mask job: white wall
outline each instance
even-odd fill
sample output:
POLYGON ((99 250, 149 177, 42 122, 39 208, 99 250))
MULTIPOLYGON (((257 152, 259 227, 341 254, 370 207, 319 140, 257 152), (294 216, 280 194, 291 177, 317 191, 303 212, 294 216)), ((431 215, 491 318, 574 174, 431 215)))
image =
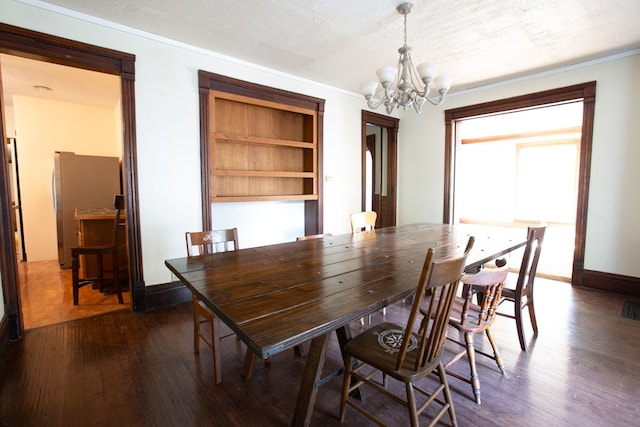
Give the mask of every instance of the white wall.
POLYGON ((400 142, 399 224, 419 221, 441 221, 443 208, 444 154, 444 110, 597 80, 591 173, 585 254, 585 269, 640 278, 640 264, 637 257, 640 249, 640 199, 637 188, 640 178, 640 170, 637 166, 640 154, 640 85, 637 78, 640 74, 640 53, 621 55, 604 62, 597 62, 506 84, 450 96, 443 106, 426 110, 422 115, 406 114, 401 117, 400 142), (425 188, 416 193, 414 188, 425 188))
MULTIPOLYGON (((360 130, 361 110, 366 106, 359 95, 344 92, 186 46, 168 43, 144 34, 117 29, 10 0, 0 0, 1 20, 6 23, 126 52, 136 55, 136 107, 142 250, 145 280, 148 286, 173 280, 163 263, 166 258, 184 256, 184 231, 200 229, 199 117, 197 77, 198 69, 325 99, 324 136, 324 173, 334 179, 324 183, 324 214, 325 232, 338 233, 349 231, 348 214, 360 210, 360 130)), ((639 182, 637 168, 639 123, 629 118, 638 117, 639 87, 633 76, 640 74, 638 56, 603 63, 449 97, 442 107, 429 107, 420 115, 406 113, 401 116, 399 140, 399 192, 398 220, 400 224, 418 221, 440 222, 442 218, 444 129, 442 110, 594 80, 598 82, 585 268, 640 277, 640 265, 630 258, 638 254, 640 233, 637 221, 640 199, 632 188, 639 182)))
POLYGON ((15 96, 13 100, 18 151, 26 251, 29 261, 56 260, 57 256, 56 218, 51 195, 51 183, 54 151, 69 151, 77 154, 121 157, 122 137, 115 132, 122 127, 117 123, 113 108, 95 107, 77 104, 45 100, 31 97, 15 96))
MULTIPOLYGON (((133 34, 129 29, 122 31, 11 0, 0 0, 1 20, 5 23, 130 53, 136 54, 136 124, 143 269, 147 286, 173 280, 164 263, 164 259, 184 256, 184 231, 201 229, 199 135, 199 111, 197 73, 198 69, 325 99, 324 134, 324 174, 333 176, 333 182, 324 182, 324 230, 335 234, 349 231, 349 214, 360 209, 360 116, 364 103, 359 95, 348 93, 224 57, 213 53, 166 41, 140 33, 133 34)), ((250 211, 238 214, 233 206, 214 206, 214 213, 222 212, 213 224, 233 224, 239 228, 241 245, 271 243, 251 241, 253 232, 244 233, 250 237, 243 237, 243 230, 253 230, 255 217, 250 211)), ((302 228, 269 237, 273 239, 292 239, 303 232, 302 228)), ((298 209, 291 203, 276 209, 298 209)), ((47 8, 52 6, 42 3, 32 2, 47 8)), ((254 203, 246 208, 256 210, 254 203)))

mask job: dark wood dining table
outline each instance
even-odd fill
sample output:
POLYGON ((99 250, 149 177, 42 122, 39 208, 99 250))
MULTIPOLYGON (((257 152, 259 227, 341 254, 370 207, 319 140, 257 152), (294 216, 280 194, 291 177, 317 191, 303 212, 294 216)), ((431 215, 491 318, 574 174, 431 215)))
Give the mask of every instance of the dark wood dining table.
POLYGON ((526 242, 526 229, 485 226, 427 224, 412 224, 378 229, 373 231, 324 237, 319 239, 297 241, 215 254, 166 260, 165 265, 199 298, 261 358, 267 358, 286 349, 311 341, 304 373, 299 390, 291 425, 309 425, 321 376, 330 335, 335 330, 341 345, 351 338, 350 323, 412 295, 416 287, 428 248, 435 248, 437 257, 442 258, 462 253, 470 236, 475 236, 475 244, 468 258, 466 271, 477 270, 485 263, 524 246, 526 242))

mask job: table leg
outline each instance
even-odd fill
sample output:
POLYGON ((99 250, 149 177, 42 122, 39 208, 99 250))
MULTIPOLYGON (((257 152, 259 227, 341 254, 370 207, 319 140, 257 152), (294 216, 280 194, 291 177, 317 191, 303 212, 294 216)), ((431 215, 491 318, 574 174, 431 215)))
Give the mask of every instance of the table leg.
POLYGON ((311 342, 306 365, 302 380, 300 386, 293 418, 291 426, 308 426, 310 422, 316 397, 317 391, 316 383, 321 376, 329 340, 329 334, 325 334, 314 338, 311 342))

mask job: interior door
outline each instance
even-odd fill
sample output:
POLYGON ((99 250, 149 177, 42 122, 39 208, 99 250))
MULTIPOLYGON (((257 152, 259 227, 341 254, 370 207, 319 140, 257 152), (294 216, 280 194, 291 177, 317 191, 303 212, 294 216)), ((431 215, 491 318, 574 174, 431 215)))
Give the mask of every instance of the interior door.
POLYGON ((399 120, 394 118, 363 111, 362 122, 363 131, 362 140, 362 210, 372 210, 377 213, 376 228, 392 226, 396 225, 397 195, 397 133, 399 120))

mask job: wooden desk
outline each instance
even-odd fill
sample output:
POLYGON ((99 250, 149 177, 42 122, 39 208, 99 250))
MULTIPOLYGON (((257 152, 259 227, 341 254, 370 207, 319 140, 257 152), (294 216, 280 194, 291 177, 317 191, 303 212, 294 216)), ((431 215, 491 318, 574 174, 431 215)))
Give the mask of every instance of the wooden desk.
POLYGON ((435 247, 438 258, 462 253, 470 235, 475 235, 476 241, 468 260, 467 270, 472 270, 493 259, 523 246, 526 242, 526 230, 460 225, 418 224, 385 228, 369 232, 341 235, 188 258, 167 259, 164 264, 257 354, 264 358, 310 340, 311 344, 304 375, 300 386, 292 425, 309 425, 330 333, 335 330, 341 343, 351 338, 348 324, 411 295, 415 290, 428 248, 435 247))

